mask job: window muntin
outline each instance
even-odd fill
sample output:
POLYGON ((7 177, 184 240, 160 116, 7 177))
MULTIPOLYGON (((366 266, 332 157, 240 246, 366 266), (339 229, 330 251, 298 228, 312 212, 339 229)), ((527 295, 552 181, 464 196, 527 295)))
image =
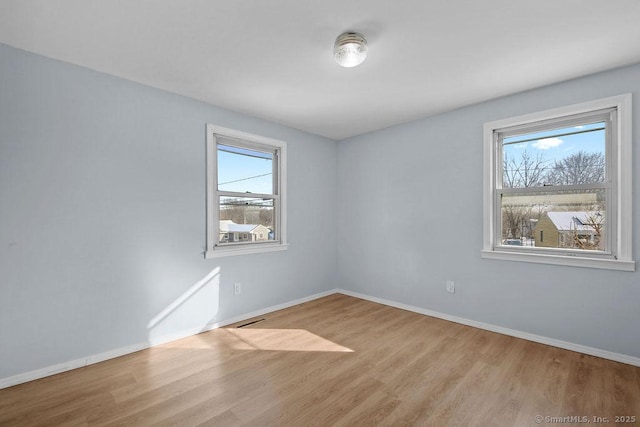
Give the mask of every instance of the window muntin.
POLYGON ((206 257, 232 255, 286 249, 285 187, 286 179, 286 146, 284 142, 210 125, 207 125, 207 244, 206 257))
POLYGON ((484 241, 482 256, 488 258, 624 270, 632 271, 636 268, 632 259, 631 218, 632 199, 631 122, 631 94, 613 97, 497 121, 485 124, 484 241), (565 227, 560 233, 548 224, 551 219, 565 227), (548 223, 539 225, 542 218, 548 223), (527 157, 521 154, 528 149, 527 157))

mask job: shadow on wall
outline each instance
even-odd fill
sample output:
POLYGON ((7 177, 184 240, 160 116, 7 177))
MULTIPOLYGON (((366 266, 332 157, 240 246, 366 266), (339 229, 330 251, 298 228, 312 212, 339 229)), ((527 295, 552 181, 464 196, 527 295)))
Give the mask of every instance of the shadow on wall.
POLYGON ((172 335, 184 335, 185 331, 195 334, 205 329, 217 316, 219 309, 220 267, 217 267, 197 282, 149 321, 147 325, 149 343, 153 345, 173 339, 172 335), (198 298, 194 298, 197 294, 198 298))

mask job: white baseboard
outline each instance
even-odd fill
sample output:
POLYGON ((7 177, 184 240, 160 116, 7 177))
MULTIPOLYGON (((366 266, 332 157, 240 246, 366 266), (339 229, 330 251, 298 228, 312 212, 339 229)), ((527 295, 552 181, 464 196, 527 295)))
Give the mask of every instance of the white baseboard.
POLYGON ((350 296, 386 305, 421 314, 446 320, 465 325, 527 340, 602 358, 640 367, 640 358, 608 351, 573 343, 515 330, 442 313, 401 303, 341 289, 338 289, 337 292, 350 296))
POLYGON ((206 325, 202 328, 193 328, 177 332, 172 334, 154 338, 144 342, 85 357, 12 376, 0 379, 0 389, 9 387, 49 376, 115 358, 145 349, 194 335, 199 333, 218 328, 244 320, 255 317, 334 294, 340 292, 336 289, 331 290, 265 308, 206 325))
POLYGON ((100 362, 187 337, 203 332, 226 326, 244 320, 338 293, 437 318, 535 342, 640 367, 640 358, 612 352, 515 330, 413 306, 342 289, 334 289, 247 313, 217 322, 208 324, 202 328, 194 328, 151 339, 147 341, 47 367, 0 379, 0 389, 27 382, 100 362))
POLYGON ((150 347, 145 343, 140 343, 81 358, 77 359, 35 370, 0 379, 0 389, 42 378, 63 372, 75 369, 128 354, 150 347))

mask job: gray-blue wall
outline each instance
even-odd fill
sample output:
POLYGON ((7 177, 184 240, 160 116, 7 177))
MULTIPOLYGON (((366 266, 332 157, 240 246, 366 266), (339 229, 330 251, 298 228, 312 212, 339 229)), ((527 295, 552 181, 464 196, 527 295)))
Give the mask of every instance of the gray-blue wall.
MULTIPOLYGON (((482 236, 482 128, 483 122, 633 91, 635 141, 640 134, 640 66, 629 67, 477 105, 342 141, 336 142, 96 72, 0 45, 0 379, 160 338, 331 289, 340 288, 457 316, 640 358, 640 274, 480 259, 482 236), (289 251, 206 260, 202 256, 205 239, 205 126, 206 122, 287 141, 289 153, 289 251), (456 280, 456 294, 446 294, 445 280, 456 280), (242 295, 233 296, 233 282, 242 282, 242 295)), ((634 247, 639 248, 640 186, 634 185, 634 247)), ((640 149, 634 141, 634 165, 639 164, 640 149)))
POLYGON ((0 45, 0 379, 155 339, 328 290, 335 286, 336 142, 96 72, 0 45), (206 122, 287 141, 289 162, 289 197, 288 222, 290 251, 205 260, 202 254, 205 242, 205 127, 206 122), (197 284, 218 267, 220 273, 198 288, 197 284), (233 296, 233 282, 242 282, 242 295, 233 296), (180 307, 171 304, 183 297, 180 307))
MULTIPOLYGON (((640 164, 640 148, 637 143, 640 133, 640 66, 632 66, 464 108, 455 111, 342 141, 338 149, 338 223, 339 227, 338 266, 339 286, 361 293, 447 314, 640 358, 640 273, 612 271, 482 259, 483 126, 485 122, 630 92, 634 95, 634 166, 640 164), (447 278, 456 282, 456 294, 448 294, 444 288, 447 278)), ((640 248, 638 215, 640 211, 639 169, 634 167, 634 258, 640 248)))

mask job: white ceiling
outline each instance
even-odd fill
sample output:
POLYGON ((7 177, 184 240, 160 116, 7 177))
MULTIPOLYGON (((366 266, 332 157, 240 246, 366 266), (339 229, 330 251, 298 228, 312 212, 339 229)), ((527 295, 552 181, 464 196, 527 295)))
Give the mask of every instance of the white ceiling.
POLYGON ((636 0, 448 0, 267 0, 0 0, 0 43, 65 61, 331 138, 341 139, 490 99, 613 68, 640 62, 640 1, 636 0), (345 30, 362 32, 369 41, 369 57, 360 67, 343 69, 332 60, 333 40, 345 30))

